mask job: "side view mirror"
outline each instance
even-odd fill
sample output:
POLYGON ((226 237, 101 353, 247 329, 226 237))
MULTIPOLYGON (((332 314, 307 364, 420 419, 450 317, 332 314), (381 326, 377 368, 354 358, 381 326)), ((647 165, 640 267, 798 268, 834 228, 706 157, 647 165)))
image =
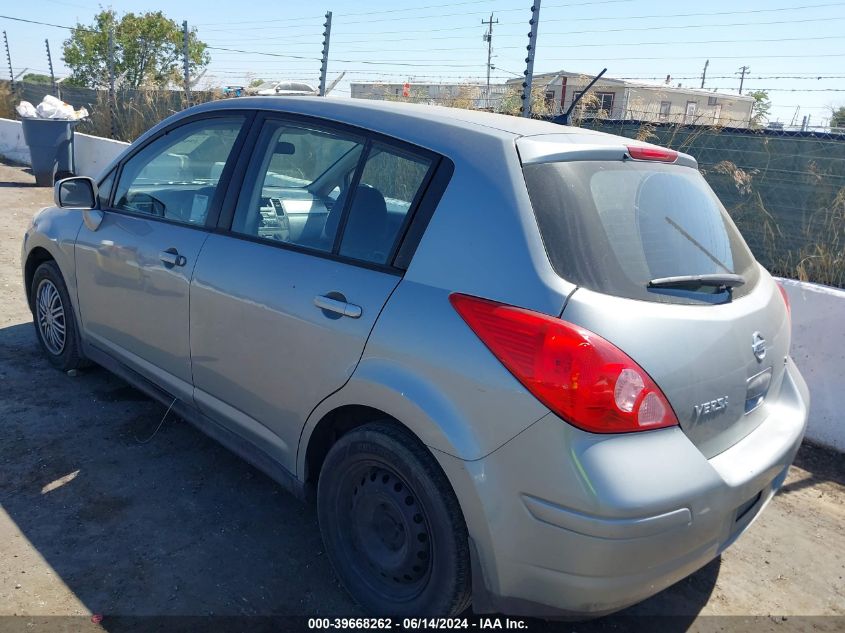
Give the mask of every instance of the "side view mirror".
POLYGON ((85 177, 72 177, 61 180, 55 184, 54 193, 54 201, 57 206, 63 208, 72 208, 93 209, 97 207, 98 192, 98 188, 95 182, 91 178, 85 177))

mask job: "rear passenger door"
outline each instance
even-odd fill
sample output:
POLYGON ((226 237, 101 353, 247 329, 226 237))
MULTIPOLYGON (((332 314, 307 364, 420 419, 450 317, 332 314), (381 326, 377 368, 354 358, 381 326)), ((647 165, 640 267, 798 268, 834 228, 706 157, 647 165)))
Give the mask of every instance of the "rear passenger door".
POLYGON ((392 265, 404 231, 433 172, 438 157, 357 131, 311 120, 267 118, 260 125, 248 163, 238 166, 244 180, 237 201, 232 200, 231 221, 223 219, 223 230, 208 237, 194 273, 191 294, 191 343, 196 403, 207 415, 254 443, 292 471, 302 425, 313 408, 350 378, 381 309, 400 280, 402 272, 392 265))

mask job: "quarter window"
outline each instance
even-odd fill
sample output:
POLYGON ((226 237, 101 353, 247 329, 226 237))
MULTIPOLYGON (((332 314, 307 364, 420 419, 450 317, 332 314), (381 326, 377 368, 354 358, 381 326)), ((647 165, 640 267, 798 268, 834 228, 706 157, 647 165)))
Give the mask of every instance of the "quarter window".
POLYGON ((146 146, 124 164, 114 197, 114 208, 132 213, 154 216, 187 224, 204 225, 220 178, 244 121, 243 116, 206 119, 186 124, 171 131, 146 146))

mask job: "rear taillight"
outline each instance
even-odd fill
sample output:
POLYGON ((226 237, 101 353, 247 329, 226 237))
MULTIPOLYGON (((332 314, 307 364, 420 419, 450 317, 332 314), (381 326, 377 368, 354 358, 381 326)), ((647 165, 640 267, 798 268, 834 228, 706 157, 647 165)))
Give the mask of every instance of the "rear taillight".
POLYGON ((449 301, 468 325, 497 358, 530 393, 566 421, 584 430, 599 433, 608 433, 647 430, 677 425, 678 421, 668 401, 660 389, 641 367, 617 347, 594 333, 570 323, 535 312, 462 294, 452 294, 449 301))
POLYGON ((788 315, 789 315, 791 319, 791 306, 789 298, 786 290, 784 286, 780 282, 776 282, 777 286, 779 290, 786 307, 788 315))
POLYGON ((628 155, 633 159, 650 161, 667 162, 671 163, 676 161, 678 157, 678 152, 667 148, 643 146, 627 146, 628 155))

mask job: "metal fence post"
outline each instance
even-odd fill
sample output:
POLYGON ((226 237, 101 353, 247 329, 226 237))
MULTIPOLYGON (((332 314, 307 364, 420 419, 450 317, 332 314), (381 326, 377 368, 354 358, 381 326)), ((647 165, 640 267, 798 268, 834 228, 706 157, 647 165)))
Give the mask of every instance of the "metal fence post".
POLYGON ((57 96, 57 88, 52 60, 50 47, 48 39, 45 39, 46 50, 47 54, 47 58, 51 81, 51 85, 52 93, 57 96))
POLYGON ((184 88, 186 99, 186 104, 189 108, 191 104, 190 77, 189 52, 189 38, 188 23, 186 19, 183 23, 183 61, 184 83, 184 88))
POLYGON ((526 68, 524 72, 525 78, 522 84, 523 92, 521 96, 522 102, 520 109, 522 116, 529 119, 531 115, 531 102, 534 60, 535 58, 541 0, 534 0, 531 10, 532 15, 530 20, 529 44, 527 45, 526 68))
POLYGON ((325 29, 323 35, 324 36, 322 54, 322 59, 320 75, 319 92, 319 96, 325 96, 326 92, 326 81, 330 39, 332 18, 332 12, 328 10, 325 16, 326 20, 324 24, 325 29))
POLYGON ((13 71, 7 34, 4 29, 3 36, 5 45, 10 81, 11 92, 14 92, 15 88, 15 77, 13 71))

